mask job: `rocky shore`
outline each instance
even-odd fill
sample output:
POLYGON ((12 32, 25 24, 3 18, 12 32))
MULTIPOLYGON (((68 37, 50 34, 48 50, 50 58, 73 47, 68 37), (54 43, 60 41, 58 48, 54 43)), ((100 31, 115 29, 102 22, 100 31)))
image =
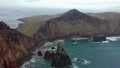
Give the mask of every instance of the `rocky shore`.
MULTIPOLYGON (((104 35, 105 37, 94 37, 93 40, 95 41, 99 41, 106 40, 106 36, 115 36, 120 35, 120 28, 119 30, 120 25, 119 20, 115 21, 112 20, 100 19, 97 17, 93 17, 84 13, 81 12, 75 9, 73 9, 61 14, 58 14, 58 15, 48 18, 50 17, 45 17, 47 18, 43 20, 42 21, 43 17, 38 18, 34 18, 36 20, 32 20, 33 18, 32 18, 25 20, 21 19, 19 20, 23 21, 27 23, 23 23, 16 29, 18 30, 12 29, 3 22, 0 22, 0 68, 5 68, 9 66, 9 65, 13 65, 10 67, 15 68, 17 68, 21 66, 24 62, 30 59, 33 51, 40 47, 47 41, 53 41, 59 39, 69 39, 73 37, 83 37, 90 38, 91 36, 100 35, 104 35), (32 37, 29 37, 30 36, 32 37)), ((45 52, 44 58, 47 59, 52 59, 53 60, 51 66, 57 68, 61 68, 65 66, 70 65, 72 64, 68 55, 64 48, 58 45, 57 49, 55 53, 47 51, 43 51, 45 52)), ((43 53, 38 51, 39 55, 43 56, 43 53)), ((52 48, 55 49, 57 48, 52 48)))

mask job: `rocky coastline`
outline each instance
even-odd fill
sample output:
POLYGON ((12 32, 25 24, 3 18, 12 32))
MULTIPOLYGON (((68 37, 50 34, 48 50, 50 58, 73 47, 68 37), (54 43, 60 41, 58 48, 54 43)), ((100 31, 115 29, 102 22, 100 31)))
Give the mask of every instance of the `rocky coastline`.
MULTIPOLYGON (((37 29, 32 31, 35 31, 31 37, 30 35, 30 37, 26 35, 27 32, 25 33, 19 30, 19 28, 21 28, 25 26, 26 27, 24 23, 20 24, 17 30, 13 29, 12 29, 3 22, 0 22, 0 47, 0 68, 4 68, 10 64, 12 64, 13 67, 11 68, 18 68, 25 62, 29 60, 34 53, 33 53, 37 48, 41 48, 41 46, 45 44, 46 41, 54 41, 60 39, 70 39, 74 37, 83 37, 88 38, 92 37, 96 35, 104 35, 104 38, 100 38, 100 41, 104 40, 104 41, 106 40, 105 37, 110 36, 120 36, 120 29, 118 28, 120 25, 119 23, 115 24, 119 26, 113 28, 113 26, 111 26, 113 23, 107 20, 103 20, 95 17, 92 17, 88 15, 78 11, 79 10, 73 9, 55 18, 52 18, 45 21, 37 22, 37 23, 39 27, 33 28, 37 29), (39 25, 38 23, 43 23, 39 25)), ((59 68, 59 66, 58 64, 62 64, 60 65, 60 67, 63 67, 67 65, 71 65, 72 64, 69 57, 65 51, 62 47, 58 45, 58 49, 56 53, 55 54, 47 52, 45 57, 43 58, 52 58, 53 60, 51 66, 57 68, 59 68), (61 57, 63 58, 67 58, 67 60, 63 61, 62 62, 61 57), (63 62, 67 62, 66 63, 64 66, 63 62), (62 49, 62 51, 58 51, 62 49), (60 60, 61 62, 57 61, 60 60), (63 50, 64 52, 64 53, 62 52, 63 50), (64 54, 65 52, 65 56, 64 54)), ((24 22, 29 22, 22 19, 18 19, 24 22)), ((32 30, 32 28, 31 26, 28 30, 32 30)), ((39 55, 43 55, 40 51, 39 54, 39 55)), ((95 41, 99 39, 98 37, 97 39, 93 41, 95 41)), ((23 31, 26 31, 24 28, 23 29, 23 31)), ((29 32, 31 31, 27 31, 29 32)))
POLYGON ((34 38, 26 36, 18 31, 14 29, 12 29, 2 21, 0 23, 0 68, 10 68, 8 67, 14 68, 18 68, 25 62, 31 58, 31 54, 28 50, 35 46, 35 42, 34 38))

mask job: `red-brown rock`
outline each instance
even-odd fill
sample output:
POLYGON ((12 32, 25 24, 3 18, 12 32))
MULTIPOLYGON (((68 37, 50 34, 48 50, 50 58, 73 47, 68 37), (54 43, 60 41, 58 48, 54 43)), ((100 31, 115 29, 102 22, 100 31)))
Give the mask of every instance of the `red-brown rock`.
POLYGON ((21 63, 22 65, 24 61, 25 62, 30 56, 30 54, 28 50, 34 46, 34 39, 30 37, 28 37, 14 29, 12 29, 3 22, 0 22, 0 68, 16 68, 20 67, 21 63))
POLYGON ((44 59, 53 59, 54 55, 54 53, 49 52, 51 51, 46 51, 44 55, 44 59))

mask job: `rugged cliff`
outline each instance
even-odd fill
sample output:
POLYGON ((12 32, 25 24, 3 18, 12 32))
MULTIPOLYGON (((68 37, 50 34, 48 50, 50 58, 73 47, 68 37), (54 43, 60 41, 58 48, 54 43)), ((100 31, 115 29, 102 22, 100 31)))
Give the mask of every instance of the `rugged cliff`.
POLYGON ((30 37, 28 37, 21 33, 16 30, 12 29, 3 22, 0 22, 0 68, 9 68, 7 67, 12 68, 17 68, 27 60, 27 59, 31 57, 29 52, 28 50, 34 46, 34 39, 30 37))
POLYGON ((96 17, 100 19, 109 20, 107 21, 112 22, 109 24, 110 30, 109 28, 109 32, 115 33, 116 35, 120 35, 120 28, 119 30, 120 24, 120 13, 116 12, 106 12, 102 13, 89 13, 87 14, 93 17, 96 17))
MULTIPOLYGON (((111 22, 111 19, 106 19, 105 19, 93 16, 90 14, 86 14, 79 11, 75 9, 71 9, 73 10, 70 10, 64 13, 56 15, 46 16, 41 16, 26 18, 22 20, 25 22, 27 21, 27 23, 23 23, 18 29, 21 33, 22 32, 27 35, 34 36, 38 42, 42 40, 53 40, 61 38, 68 38, 73 36, 77 36, 84 37, 82 36, 86 37, 96 35, 108 35, 106 36, 115 35, 120 35, 120 28, 119 30, 120 25, 120 21, 112 20, 111 22), (33 30, 32 28, 33 26, 33 30), (25 28, 22 28, 23 27, 25 28), (31 28, 28 28, 29 27, 31 28)), ((107 18, 107 16, 109 17, 109 15, 108 15, 105 17, 107 18)), ((117 16, 117 20, 119 20, 118 18, 117 16)))
POLYGON ((41 26, 34 35, 37 40, 39 41, 44 39, 47 40, 53 40, 61 38, 68 38, 72 36, 82 36, 86 37, 99 34, 107 34, 105 35, 111 34, 110 28, 109 24, 111 23, 109 21, 96 18, 97 17, 92 17, 83 13, 78 11, 79 10, 73 9, 65 13, 58 17, 47 20, 44 24, 44 25, 41 26))

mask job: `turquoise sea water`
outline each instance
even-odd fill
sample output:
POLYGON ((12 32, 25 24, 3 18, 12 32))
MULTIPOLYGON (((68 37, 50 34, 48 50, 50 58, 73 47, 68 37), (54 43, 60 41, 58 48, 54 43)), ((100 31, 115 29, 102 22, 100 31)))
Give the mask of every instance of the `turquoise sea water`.
MULTIPOLYGON (((94 43, 86 39, 82 40, 77 40, 76 43, 73 43, 68 40, 64 40, 64 43, 63 41, 62 45, 66 50, 70 57, 73 64, 71 67, 65 67, 68 68, 120 68, 120 41, 119 39, 115 41, 110 41, 107 43, 94 43), (77 62, 76 63, 75 58, 83 59, 87 61, 89 63, 83 64, 85 63, 77 62)), ((48 60, 44 60, 43 58, 36 55, 31 59, 31 60, 23 65, 22 68, 53 68, 49 65, 52 63, 48 60)))

